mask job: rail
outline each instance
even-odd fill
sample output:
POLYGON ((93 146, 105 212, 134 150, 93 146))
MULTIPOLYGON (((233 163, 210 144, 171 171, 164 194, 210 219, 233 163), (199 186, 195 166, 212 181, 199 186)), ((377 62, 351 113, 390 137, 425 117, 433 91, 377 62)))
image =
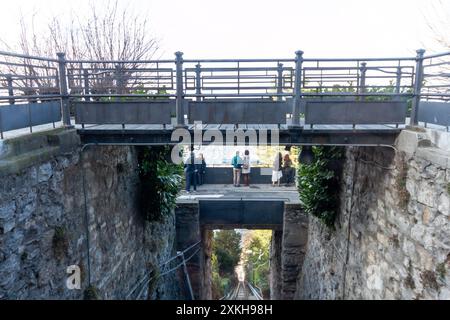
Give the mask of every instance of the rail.
MULTIPOLYGON (((84 120, 76 113, 82 113, 88 108, 94 108, 91 103, 108 103, 112 105, 137 102, 154 103, 164 108, 172 108, 169 114, 176 118, 176 124, 185 124, 185 101, 198 102, 240 100, 282 103, 269 105, 268 108, 280 108, 283 102, 290 103, 287 117, 292 119, 292 125, 298 125, 300 117, 305 111, 300 108, 303 100, 323 101, 340 99, 346 101, 411 101, 411 124, 418 125, 424 115, 419 110, 421 101, 448 103, 450 98, 450 52, 426 56, 423 50, 417 50, 417 57, 371 58, 305 58, 302 51, 297 51, 295 57, 275 59, 183 59, 182 52, 177 52, 174 60, 111 60, 67 59, 62 52, 55 59, 0 51, 0 133, 26 127, 31 128, 39 124, 60 122, 67 127, 71 127, 71 116, 75 115, 76 123, 85 124, 84 120), (87 102, 87 106, 77 109, 72 106, 87 102)), ((438 105, 445 110, 438 114, 446 119, 435 123, 446 125, 449 105, 438 105)), ((156 117, 156 123, 166 121, 166 117, 156 117)), ((435 105, 423 104, 423 108, 432 110, 435 105)), ((426 120, 437 114, 433 111, 426 120)))
POLYGON ((264 300, 261 290, 261 289, 255 286, 254 286, 249 282, 247 282, 248 287, 249 287, 251 292, 253 296, 255 296, 257 300, 264 300))
POLYGON ((249 296, 253 296, 256 300, 264 300, 263 296, 260 289, 252 285, 250 282, 246 281, 239 281, 233 289, 229 291, 226 295, 219 299, 220 300, 237 300, 241 297, 239 297, 239 293, 243 290, 243 294, 245 299, 249 299, 249 296), (250 289, 250 293, 247 292, 247 288, 250 289))

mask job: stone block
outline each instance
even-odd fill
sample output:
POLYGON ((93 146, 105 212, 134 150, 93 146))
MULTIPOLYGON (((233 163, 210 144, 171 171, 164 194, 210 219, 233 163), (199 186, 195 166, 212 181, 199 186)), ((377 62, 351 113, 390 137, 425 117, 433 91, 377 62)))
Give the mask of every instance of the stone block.
POLYGON ((436 197, 437 199, 436 189, 434 183, 430 182, 426 180, 420 180, 419 183, 418 190, 419 190, 417 198, 419 202, 432 208, 436 206, 436 197))
POLYGON ((445 192, 441 193, 438 199, 437 205, 438 209, 438 211, 444 215, 449 216, 450 214, 450 195, 447 191, 443 191, 445 192))
POLYGON ((14 216, 16 209, 16 205, 14 200, 8 202, 0 204, 0 219, 10 219, 14 216))
POLYGON ((402 130, 398 137, 396 142, 396 146, 398 150, 403 151, 409 155, 413 155, 414 154, 416 150, 418 145, 418 141, 420 140, 419 133, 411 130, 402 130))

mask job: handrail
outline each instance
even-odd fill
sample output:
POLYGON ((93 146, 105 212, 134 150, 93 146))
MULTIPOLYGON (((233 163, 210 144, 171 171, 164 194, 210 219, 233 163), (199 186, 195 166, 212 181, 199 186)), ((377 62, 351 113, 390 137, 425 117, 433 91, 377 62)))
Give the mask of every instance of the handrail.
MULTIPOLYGON (((146 273, 142 279, 130 290, 126 296, 126 299, 130 298, 133 293, 139 288, 141 288, 137 296, 137 300, 139 298, 147 285, 150 281, 168 274, 176 270, 181 267, 185 263, 192 259, 195 255, 199 252, 200 248, 197 248, 197 250, 182 262, 178 264, 174 267, 152 277, 151 278, 149 273, 146 273)), ((186 253, 197 246, 201 244, 201 241, 199 241, 189 246, 182 251, 178 251, 177 254, 171 257, 162 263, 158 265, 159 269, 167 265, 178 258, 183 257, 185 253, 186 253)))
POLYGON ((438 53, 430 55, 427 55, 422 58, 424 59, 428 59, 440 57, 448 55, 450 55, 450 51, 448 51, 446 52, 438 53))
POLYGON ((28 59, 44 61, 57 62, 58 62, 58 59, 54 58, 43 57, 39 56, 34 56, 25 54, 21 54, 3 51, 0 51, 0 55, 14 57, 28 59))

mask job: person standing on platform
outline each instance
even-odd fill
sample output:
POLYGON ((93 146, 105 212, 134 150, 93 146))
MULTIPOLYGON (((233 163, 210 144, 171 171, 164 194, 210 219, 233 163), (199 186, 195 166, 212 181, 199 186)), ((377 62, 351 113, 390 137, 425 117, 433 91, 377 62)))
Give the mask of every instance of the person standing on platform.
POLYGON ((231 163, 233 167, 233 183, 235 187, 240 187, 240 178, 242 166, 242 159, 240 156, 240 155, 239 151, 236 151, 236 154, 232 159, 231 163))
POLYGON ((243 179, 244 185, 248 187, 249 185, 249 177, 251 169, 250 167, 250 163, 249 150, 245 150, 243 159, 242 170, 243 179))
POLYGON ((189 193, 192 185, 195 193, 197 184, 196 181, 196 166, 195 162, 196 162, 194 150, 194 148, 192 145, 190 155, 186 158, 184 165, 185 176, 186 184, 186 192, 189 193))

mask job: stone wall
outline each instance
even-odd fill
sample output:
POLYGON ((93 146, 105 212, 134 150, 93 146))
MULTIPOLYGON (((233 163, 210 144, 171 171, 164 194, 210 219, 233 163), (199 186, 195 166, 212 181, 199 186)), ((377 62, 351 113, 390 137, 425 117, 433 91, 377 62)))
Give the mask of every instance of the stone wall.
MULTIPOLYGON (((149 265, 158 265, 173 255, 175 223, 173 214, 160 222, 145 222, 141 217, 138 206, 139 184, 136 149, 128 147, 88 147, 84 152, 82 162, 79 147, 74 144, 70 150, 42 145, 36 150, 30 150, 32 154, 39 152, 39 157, 32 157, 30 162, 27 153, 10 155, 2 159, 0 194, 0 299, 81 299, 88 284, 87 239, 89 234, 89 250, 91 283, 97 290, 100 299, 123 299, 146 273, 149 265), (82 290, 69 290, 66 286, 66 268, 70 265, 77 265, 81 267, 82 290), (85 202, 87 207, 88 234, 86 228, 85 202), (83 172, 86 176, 83 188, 83 172)), ((174 274, 158 282, 151 298, 177 298, 178 292, 174 274)), ((145 287, 140 298, 145 298, 147 291, 145 287)), ((135 291, 130 298, 137 296, 135 291)))
POLYGON ((288 300, 294 299, 296 290, 296 281, 300 274, 301 274, 303 262, 305 257, 308 235, 308 218, 299 204, 291 205, 286 203, 285 208, 283 223, 282 243, 281 254, 281 299, 288 300))
POLYGON ((304 213, 300 204, 292 204, 286 203, 285 206, 282 230, 273 230, 270 248, 270 272, 269 276, 270 296, 270 300, 292 300, 295 296, 297 284, 297 279, 301 273, 306 250, 308 234, 308 218, 304 213))
MULTIPOLYGON (((202 243, 203 247, 186 263, 190 281, 195 299, 208 299, 211 295, 211 285, 210 281, 205 282, 207 272, 204 266, 209 265, 209 255, 210 253, 207 233, 201 230, 199 218, 198 203, 182 203, 182 201, 177 203, 176 214, 176 251, 182 251, 203 240, 208 242, 202 243)), ((182 272, 181 277, 183 278, 182 285, 182 293, 185 299, 191 299, 186 282, 186 274, 182 272)), ((198 247, 196 247, 192 250, 188 251, 186 258, 194 254, 198 247)))
POLYGON ((282 275, 281 267, 281 263, 282 241, 283 235, 282 231, 273 230, 272 233, 272 237, 270 245, 270 272, 269 276, 270 294, 270 300, 278 300, 282 299, 282 280, 281 273, 282 275))
POLYGON ((340 214, 335 225, 335 231, 329 230, 314 218, 310 218, 308 246, 302 274, 298 281, 296 298, 309 299, 450 299, 450 212, 449 208, 450 190, 450 151, 441 149, 426 132, 404 130, 401 134, 396 145, 397 150, 379 147, 348 148, 342 184, 340 214))

